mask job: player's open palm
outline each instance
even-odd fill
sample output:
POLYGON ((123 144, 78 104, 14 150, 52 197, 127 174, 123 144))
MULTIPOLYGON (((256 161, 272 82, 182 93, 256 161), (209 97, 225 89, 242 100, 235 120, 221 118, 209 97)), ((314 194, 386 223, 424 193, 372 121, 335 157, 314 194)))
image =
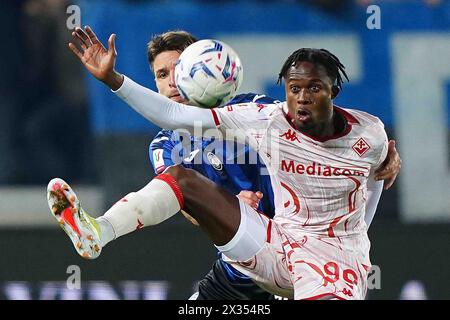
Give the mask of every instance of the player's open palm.
POLYGON ((100 81, 106 82, 112 73, 114 73, 114 68, 117 54, 114 41, 115 39, 115 34, 113 34, 109 37, 108 44, 108 49, 106 49, 89 26, 88 26, 83 29, 77 27, 72 34, 75 41, 81 47, 81 51, 74 43, 69 43, 69 47, 73 53, 77 56, 91 74, 100 81))

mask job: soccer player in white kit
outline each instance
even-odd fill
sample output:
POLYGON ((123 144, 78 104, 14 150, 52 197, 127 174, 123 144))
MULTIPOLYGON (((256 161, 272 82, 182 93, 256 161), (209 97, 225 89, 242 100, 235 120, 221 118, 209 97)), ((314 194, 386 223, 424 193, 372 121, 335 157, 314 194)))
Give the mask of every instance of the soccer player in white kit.
MULTIPOLYGON (((58 178, 50 182, 48 196, 50 207, 81 254, 88 258, 95 258, 109 241, 143 227, 157 224, 169 218, 184 208, 190 212, 216 246, 238 270, 254 279, 260 286, 272 293, 295 299, 363 299, 367 289, 367 276, 371 266, 369 256, 370 243, 367 236, 367 224, 371 223, 384 183, 373 179, 374 172, 384 161, 387 151, 387 139, 383 125, 379 119, 364 112, 336 107, 332 101, 340 91, 345 68, 334 55, 325 50, 302 48, 293 53, 286 61, 280 73, 280 78, 285 80, 286 102, 266 105, 251 103, 236 105, 223 109, 188 108, 139 85, 114 70, 106 76, 100 76, 87 66, 91 73, 114 90, 116 94, 142 115, 159 126, 169 129, 184 128, 196 135, 194 122, 201 122, 204 129, 216 129, 219 136, 232 129, 235 137, 246 138, 250 145, 263 159, 271 176, 275 197, 276 213, 274 219, 269 219, 244 202, 194 171, 178 166, 170 167, 139 191, 130 193, 103 215, 104 223, 96 223, 84 212, 71 188, 58 178)), ((109 40, 109 50, 114 50, 114 37, 109 40)))
MULTIPOLYGON (((268 291, 284 296, 294 293, 296 299, 334 298, 339 299, 363 299, 367 290, 366 281, 370 265, 369 253, 370 243, 366 233, 367 226, 364 219, 369 200, 374 201, 372 194, 368 200, 368 193, 375 190, 377 203, 383 184, 373 181, 373 173, 385 159, 387 151, 387 137, 382 123, 379 119, 364 112, 340 108, 331 104, 331 100, 338 94, 342 81, 339 71, 346 74, 337 57, 324 50, 300 49, 289 57, 281 70, 279 80, 285 79, 287 101, 279 105, 260 106, 248 105, 217 111, 216 126, 230 129, 249 128, 256 129, 256 133, 241 131, 262 157, 268 168, 272 178, 278 180, 274 185, 276 214, 273 221, 262 216, 260 224, 266 225, 266 241, 256 254, 248 260, 233 263, 237 269, 251 277, 268 291), (274 161, 273 156, 267 148, 267 141, 275 142, 279 149, 278 159, 274 161), (327 128, 327 119, 334 123, 327 128), (325 119, 322 125, 317 119, 325 119)), ((237 245, 231 242, 221 249, 233 260, 243 260, 234 251, 237 245)), ((241 212, 249 209, 241 204, 241 212)))

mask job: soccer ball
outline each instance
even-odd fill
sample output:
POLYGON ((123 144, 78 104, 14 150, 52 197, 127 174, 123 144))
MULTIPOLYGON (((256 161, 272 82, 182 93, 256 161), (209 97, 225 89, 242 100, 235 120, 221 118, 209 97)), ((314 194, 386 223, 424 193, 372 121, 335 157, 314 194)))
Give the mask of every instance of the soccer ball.
POLYGON ((198 41, 192 44, 182 52, 175 67, 175 79, 176 85, 180 94, 184 99, 188 100, 190 104, 205 108, 219 107, 229 101, 234 97, 242 82, 243 76, 243 70, 241 62, 238 56, 232 48, 226 44, 217 40, 208 39, 198 41))

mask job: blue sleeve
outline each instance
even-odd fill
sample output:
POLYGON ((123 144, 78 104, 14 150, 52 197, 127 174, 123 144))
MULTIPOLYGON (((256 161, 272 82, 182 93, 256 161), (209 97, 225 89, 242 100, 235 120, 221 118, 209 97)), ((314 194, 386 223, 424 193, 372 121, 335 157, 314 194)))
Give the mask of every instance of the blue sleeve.
POLYGON ((156 174, 160 173, 170 166, 176 164, 177 159, 172 159, 173 149, 180 143, 177 140, 177 136, 170 130, 161 130, 155 137, 152 141, 149 146, 149 157, 152 165, 156 174))

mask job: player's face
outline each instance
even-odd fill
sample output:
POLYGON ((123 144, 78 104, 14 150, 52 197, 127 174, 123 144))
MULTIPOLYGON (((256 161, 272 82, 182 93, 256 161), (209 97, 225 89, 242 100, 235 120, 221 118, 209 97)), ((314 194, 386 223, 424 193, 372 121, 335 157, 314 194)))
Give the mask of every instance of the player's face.
POLYGON ((155 78, 156 85, 159 93, 177 102, 185 103, 184 99, 180 95, 176 87, 174 73, 175 65, 179 58, 180 54, 177 50, 174 50, 162 52, 156 56, 153 63, 153 67, 155 78))
POLYGON ((297 130, 315 136, 320 136, 332 122, 333 113, 332 94, 332 85, 331 80, 327 74, 326 70, 322 65, 304 61, 290 68, 285 78, 285 84, 286 98, 290 115, 297 130))

